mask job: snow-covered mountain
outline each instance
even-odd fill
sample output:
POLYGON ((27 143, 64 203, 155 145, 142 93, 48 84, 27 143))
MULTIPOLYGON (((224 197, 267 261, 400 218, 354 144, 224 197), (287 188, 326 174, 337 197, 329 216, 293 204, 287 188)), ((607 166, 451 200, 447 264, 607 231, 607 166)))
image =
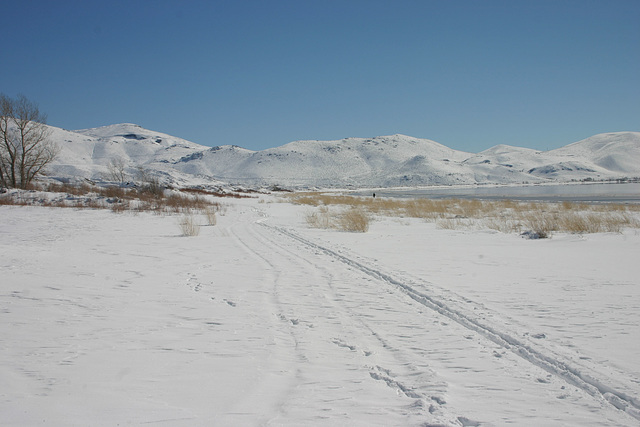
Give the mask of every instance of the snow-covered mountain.
MULTIPOLYGON (((178 185, 199 182, 193 176, 183 174, 171 166, 180 159, 208 149, 209 147, 196 144, 177 137, 145 129, 137 125, 125 123, 90 129, 70 131, 51 126, 51 139, 60 147, 60 153, 49 169, 49 175, 56 178, 88 178, 94 180, 106 179, 108 175, 108 165, 114 160, 120 160, 124 163, 127 174, 134 179, 139 167, 153 172, 164 180, 178 185)), ((208 183, 215 183, 211 180, 204 180, 208 183)))
POLYGON ((640 132, 624 132, 600 134, 555 150, 543 152, 525 148, 500 145, 476 154, 455 150, 430 140, 401 135, 383 136, 372 138, 350 138, 334 141, 295 141, 279 147, 258 151, 227 145, 210 148, 132 124, 119 124, 91 129, 68 131, 52 127, 52 139, 61 147, 61 153, 50 169, 50 176, 62 178, 80 177, 94 179, 104 178, 113 159, 120 159, 126 166, 126 170, 132 177, 138 168, 143 168, 176 185, 201 184, 222 185, 226 183, 252 186, 277 185, 292 187, 377 187, 493 183, 510 183, 607 179, 640 176, 640 132))

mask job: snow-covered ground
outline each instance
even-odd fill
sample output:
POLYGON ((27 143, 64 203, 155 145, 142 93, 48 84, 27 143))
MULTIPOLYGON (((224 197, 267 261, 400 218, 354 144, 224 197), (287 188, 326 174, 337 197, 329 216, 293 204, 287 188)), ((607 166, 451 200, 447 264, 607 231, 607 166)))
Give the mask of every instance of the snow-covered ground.
POLYGON ((179 217, 54 208, 0 206, 0 425, 104 426, 127 425, 217 426, 339 426, 467 426, 518 425, 628 426, 640 424, 640 232, 631 229, 620 234, 556 235, 546 240, 525 240, 514 234, 436 229, 433 224, 410 219, 379 218, 365 235, 307 228, 302 207, 277 202, 269 195, 259 199, 224 201, 229 206, 216 226, 203 226, 198 237, 180 237, 179 217))

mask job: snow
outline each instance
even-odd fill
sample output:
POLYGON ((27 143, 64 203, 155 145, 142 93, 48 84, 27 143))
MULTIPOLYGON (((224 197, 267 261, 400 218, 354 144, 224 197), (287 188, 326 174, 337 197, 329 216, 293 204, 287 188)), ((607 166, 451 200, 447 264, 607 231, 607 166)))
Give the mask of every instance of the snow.
POLYGON ((4 426, 42 425, 213 425, 488 426, 509 424, 559 426, 637 425, 640 419, 640 297, 639 232, 629 229, 620 234, 554 235, 552 239, 528 240, 514 234, 436 229, 433 224, 405 218, 376 218, 368 233, 358 234, 308 228, 303 220, 305 208, 282 203, 272 195, 223 202, 228 207, 216 226, 203 226, 197 237, 180 237, 179 217, 54 208, 0 206, 0 317, 0 423, 4 426))
MULTIPOLYGON (((51 133, 50 139, 60 148, 59 153, 46 172, 52 178, 64 181, 88 179, 98 181, 108 179, 108 166, 112 160, 122 160, 127 174, 133 180, 138 172, 139 167, 166 178, 162 180, 175 185, 200 184, 203 180, 197 176, 185 175, 168 165, 172 162, 176 162, 181 158, 208 148, 179 138, 145 129, 133 124, 118 124, 99 128, 71 131, 49 126, 51 133)), ((209 184, 218 184, 214 179, 210 178, 204 180, 209 184)))
POLYGON ((409 187, 430 185, 511 184, 597 180, 640 177, 640 132, 620 132, 597 135, 555 150, 543 152, 523 148, 500 145, 476 154, 454 150, 431 140, 401 135, 380 136, 373 138, 347 138, 335 141, 297 141, 261 151, 254 151, 235 146, 225 145, 209 148, 176 137, 145 129, 135 124, 125 123, 96 128, 72 131, 51 127, 52 139, 62 150, 49 169, 49 173, 54 179, 69 180, 84 178, 102 181, 108 174, 108 164, 115 159, 122 159, 129 175, 134 176, 139 166, 152 172, 164 182, 175 186, 196 185, 222 186, 227 185, 266 186, 276 185, 293 188, 409 187))
POLYGON ((608 170, 629 174, 633 174, 637 167, 637 161, 640 154, 640 141, 638 140, 636 132, 613 132, 615 133, 600 134, 555 150, 551 151, 552 153, 570 157, 581 157, 586 159, 596 165, 608 170))

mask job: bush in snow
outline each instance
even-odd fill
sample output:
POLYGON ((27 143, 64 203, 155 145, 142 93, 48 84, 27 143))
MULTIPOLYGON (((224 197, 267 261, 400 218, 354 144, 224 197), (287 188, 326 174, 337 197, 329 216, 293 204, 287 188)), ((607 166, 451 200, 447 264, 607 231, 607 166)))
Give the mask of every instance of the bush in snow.
POLYGON ((207 220, 208 225, 215 226, 217 223, 217 216, 216 211, 217 210, 212 207, 206 207, 204 210, 204 214, 207 220))
POLYGON ((337 224, 340 230, 352 232, 365 232, 369 230, 370 217, 364 209, 360 207, 352 207, 341 214, 338 218, 337 224))
POLYGON ((189 214, 185 214, 179 221, 179 225, 182 232, 183 236, 195 236, 199 235, 200 227, 197 223, 196 225, 193 215, 189 214))

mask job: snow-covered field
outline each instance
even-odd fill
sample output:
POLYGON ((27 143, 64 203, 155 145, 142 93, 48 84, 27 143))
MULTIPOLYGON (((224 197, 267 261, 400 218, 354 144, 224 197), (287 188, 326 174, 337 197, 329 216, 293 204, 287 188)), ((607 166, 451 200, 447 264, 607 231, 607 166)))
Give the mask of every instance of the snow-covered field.
POLYGON ((55 208, 0 206, 0 425, 104 426, 129 425, 206 426, 348 426, 466 426, 519 425, 628 426, 640 424, 640 232, 631 229, 619 234, 555 235, 549 240, 526 240, 514 234, 436 229, 433 224, 411 219, 379 218, 364 235, 307 228, 302 207, 277 202, 269 195, 256 199, 225 201, 228 209, 215 226, 203 226, 198 237, 180 237, 178 217, 55 208))

